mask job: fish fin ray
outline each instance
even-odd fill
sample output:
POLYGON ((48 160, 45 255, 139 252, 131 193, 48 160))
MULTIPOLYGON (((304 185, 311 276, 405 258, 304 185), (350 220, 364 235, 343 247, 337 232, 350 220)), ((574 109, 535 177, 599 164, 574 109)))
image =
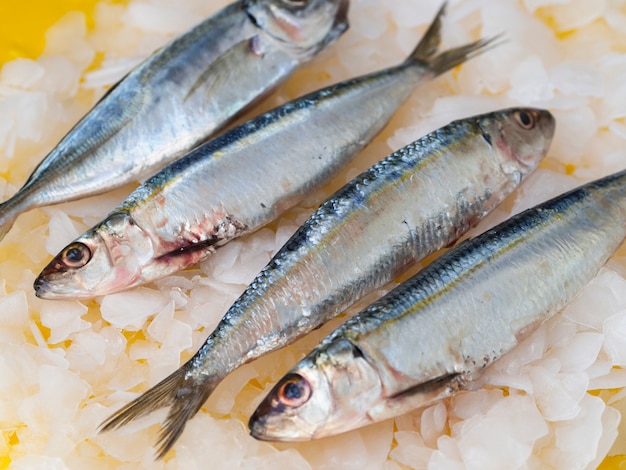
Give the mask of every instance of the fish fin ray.
POLYGON ((184 263, 185 267, 190 265, 197 264, 216 252, 220 246, 216 240, 206 240, 200 243, 185 245, 173 251, 168 252, 158 256, 155 261, 164 265, 170 265, 176 260, 180 260, 185 259, 184 263))
POLYGON ((182 385, 185 375, 185 368, 182 367, 150 389, 117 411, 98 426, 100 432, 104 432, 119 428, 129 423, 134 420, 151 413, 161 408, 172 405, 175 400, 177 390, 182 385))
POLYGON ((437 377, 400 391, 390 396, 389 399, 393 400, 405 398, 418 394, 427 394, 436 393, 443 388, 447 388, 452 384, 458 383, 463 381, 464 373, 454 372, 437 377))
POLYGON ((194 416, 214 389, 210 382, 202 382, 196 383, 186 377, 187 367, 183 366, 150 389, 117 411, 99 425, 99 433, 117 429, 143 416, 165 407, 170 408, 157 442, 157 458, 161 458, 166 454, 183 432, 186 422, 194 416))
POLYGON ((411 53, 407 61, 418 61, 429 62, 436 53, 439 47, 441 40, 441 33, 442 19, 445 14, 447 7, 447 0, 440 8, 427 30, 416 47, 411 53))
POLYGON ((397 391, 388 391, 389 395, 386 395, 379 405, 371 408, 367 413, 369 418, 374 421, 378 421, 402 414, 415 409, 426 407, 454 394, 458 391, 464 388, 465 383, 468 382, 468 376, 463 372, 450 372, 442 371, 442 375, 430 379, 415 385, 406 385, 406 387, 397 391))
POLYGON ((445 51, 431 59, 429 62, 429 66, 436 76, 441 74, 463 63, 468 60, 481 54, 501 44, 502 35, 497 35, 493 37, 478 40, 472 43, 445 51))
POLYGON ((192 418, 198 412, 215 387, 210 387, 206 384, 199 384, 195 388, 188 392, 182 397, 177 397, 171 406, 163 426, 156 444, 157 448, 157 458, 160 459, 164 457, 181 435, 188 420, 192 418))
POLYGON ((416 62, 428 64, 429 68, 434 72, 435 76, 439 75, 488 50, 499 45, 501 42, 502 35, 497 35, 491 38, 481 39, 472 43, 445 51, 437 54, 441 39, 442 20, 446 13, 447 7, 447 0, 441 7, 425 33, 416 47, 411 53, 405 62, 409 63, 416 62))
POLYGON ((196 92, 201 88, 205 89, 205 94, 211 93, 211 90, 219 88, 221 83, 228 83, 232 74, 232 63, 237 63, 232 56, 239 56, 242 54, 249 54, 253 47, 254 38, 247 38, 232 46, 212 62, 198 77, 190 88, 183 101, 185 102, 196 92))

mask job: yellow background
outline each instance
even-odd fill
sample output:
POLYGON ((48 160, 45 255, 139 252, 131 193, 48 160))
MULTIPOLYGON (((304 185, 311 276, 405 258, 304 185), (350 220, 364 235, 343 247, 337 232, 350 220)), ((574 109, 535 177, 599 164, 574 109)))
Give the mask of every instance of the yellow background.
MULTIPOLYGON (((94 6, 99 0, 0 0, 0 64, 19 57, 34 58, 38 57, 43 50, 45 43, 45 30, 53 24, 68 11, 80 11, 86 14, 88 27, 92 26, 94 6)), ((112 3, 125 3, 125 0, 106 0, 112 3)))

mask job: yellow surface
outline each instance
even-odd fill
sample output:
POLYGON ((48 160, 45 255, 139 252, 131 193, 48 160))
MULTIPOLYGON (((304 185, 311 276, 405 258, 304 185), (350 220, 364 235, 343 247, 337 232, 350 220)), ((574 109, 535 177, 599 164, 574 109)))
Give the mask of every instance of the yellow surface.
MULTIPOLYGON (((92 26, 94 7, 99 0, 0 0, 0 64, 19 57, 32 58, 38 57, 43 50, 45 42, 44 35, 46 30, 66 13, 70 11, 80 11, 86 14, 88 26, 92 26)), ((112 3, 123 3, 125 0, 105 0, 112 3)))
POLYGON ((597 470, 626 470, 626 455, 617 455, 615 456, 607 457, 600 465, 597 470))

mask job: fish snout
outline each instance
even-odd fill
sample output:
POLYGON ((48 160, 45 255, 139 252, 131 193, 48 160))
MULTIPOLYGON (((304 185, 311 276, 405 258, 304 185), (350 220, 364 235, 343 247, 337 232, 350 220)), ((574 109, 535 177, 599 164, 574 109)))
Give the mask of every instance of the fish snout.
POLYGON ((59 272, 52 263, 44 269, 34 281, 33 286, 36 296, 41 299, 52 300, 84 299, 94 297, 90 293, 81 291, 77 289, 72 277, 65 273, 59 272))
POLYGON ((66 248, 62 253, 56 256, 49 264, 44 267, 35 280, 33 286, 37 297, 46 299, 51 298, 55 290, 55 284, 57 284, 60 278, 66 274, 67 269, 63 262, 63 255, 67 250, 66 248))
POLYGON ((39 275, 34 282, 33 286, 35 291, 35 295, 39 298, 46 298, 46 293, 48 290, 48 281, 41 276, 43 275, 39 275))
POLYGON ((55 284, 58 284, 55 280, 59 275, 59 264, 56 258, 46 266, 37 277, 34 282, 33 285, 35 291, 35 295, 39 298, 48 299, 56 298, 55 291, 56 291, 55 284))
POLYGON ((268 412, 267 405, 265 406, 265 410, 261 410, 261 408, 265 402, 265 399, 250 418, 248 424, 249 431, 251 436, 256 439, 262 441, 271 440, 266 435, 265 431, 266 427, 263 423, 263 415, 268 412))
POLYGON ((33 284, 34 289, 36 297, 43 299, 49 300, 58 299, 64 299, 65 297, 63 293, 57 292, 54 282, 50 282, 46 277, 45 272, 42 272, 36 279, 33 284))

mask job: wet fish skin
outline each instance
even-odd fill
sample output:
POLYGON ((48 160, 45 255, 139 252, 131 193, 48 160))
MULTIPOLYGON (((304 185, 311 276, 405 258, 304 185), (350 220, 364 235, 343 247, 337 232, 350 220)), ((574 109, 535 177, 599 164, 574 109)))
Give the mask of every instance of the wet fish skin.
POLYGON ((265 398, 250 420, 251 434, 258 439, 286 441, 308 440, 330 436, 401 414, 448 396, 465 387, 491 363, 513 348, 542 322, 564 307, 595 275, 626 237, 626 170, 585 185, 526 211, 448 252, 410 279, 339 327, 287 374, 265 398))
POLYGON ((7 233, 20 213, 34 208, 73 200, 102 193, 143 178, 201 143, 243 109, 283 81, 302 63, 333 42, 346 29, 348 0, 311 0, 297 7, 279 0, 246 0, 233 3, 165 46, 133 70, 107 93, 86 116, 81 119, 39 165, 22 188, 9 200, 0 205, 0 240, 7 233), (277 15, 269 16, 263 12, 270 7, 277 15), (256 20, 257 13, 264 19, 261 25, 256 20), (274 17, 281 14, 281 24, 274 17), (291 35, 286 37, 285 26, 291 35))
POLYGON ((170 406, 161 439, 160 456, 182 431, 185 422, 193 416, 213 390, 228 373, 244 363, 289 343, 323 323, 370 291, 386 283, 412 259, 418 259, 454 240, 488 211, 495 207, 545 155, 554 130, 554 121, 549 112, 531 109, 513 109, 454 122, 388 157, 352 181, 322 205, 286 244, 233 305, 199 351, 177 371, 111 417, 104 425, 104 430, 117 427, 162 406, 170 406), (437 221, 438 233, 433 237, 431 220, 437 221))
POLYGON ((349 162, 383 127, 416 86, 489 47, 490 41, 481 41, 436 55, 442 10, 429 31, 410 57, 401 65, 343 82, 297 99, 249 121, 200 147, 167 167, 140 187, 102 222, 79 237, 52 260, 35 281, 37 296, 48 299, 86 298, 118 291, 154 280, 196 263, 230 240, 252 231, 272 220, 326 182, 349 162), (351 124, 338 126, 339 121, 351 124))

